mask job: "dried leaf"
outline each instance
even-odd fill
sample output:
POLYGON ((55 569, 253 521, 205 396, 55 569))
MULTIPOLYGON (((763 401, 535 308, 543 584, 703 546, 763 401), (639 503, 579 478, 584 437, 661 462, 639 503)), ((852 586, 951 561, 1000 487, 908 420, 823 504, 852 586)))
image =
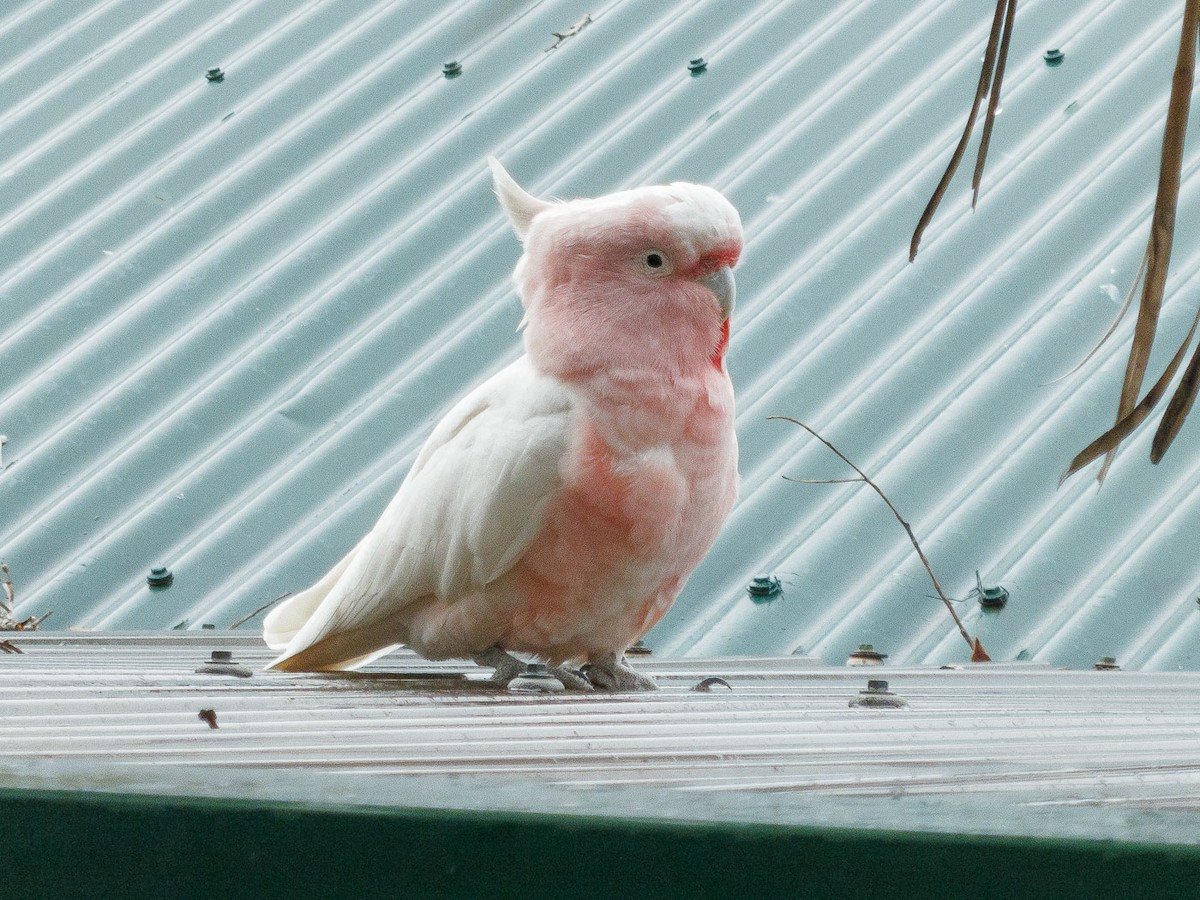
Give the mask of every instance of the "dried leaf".
POLYGON ((977 636, 974 640, 971 659, 972 662, 990 662, 991 658, 984 648, 977 636))
MULTIPOLYGON (((1115 426, 1095 441, 1109 444, 1104 451, 1107 457, 1097 479, 1102 481, 1112 463, 1118 445, 1133 429, 1123 424, 1133 420, 1135 412, 1145 406, 1137 420, 1139 425, 1161 397, 1166 388, 1160 378, 1163 390, 1153 390, 1139 403, 1135 403, 1143 383, 1157 328, 1170 260, 1181 175, 1184 142, 1193 87, 1198 23, 1200 19, 1200 2, 1186 0, 1178 55, 1174 71, 1162 146, 1158 188, 1146 254, 1146 273, 1138 316, 1119 401, 1115 426)), ((1173 374, 1191 337, 1191 333, 1167 369, 1173 374)), ((1080 454, 1068 469, 1068 475, 1080 467, 1075 463, 1089 452, 1091 446, 1080 454)))
POLYGON ((1199 310, 1188 332, 1176 353, 1160 377, 1143 399, 1128 415, 1090 444, 1076 456, 1060 479, 1060 484, 1077 471, 1096 459, 1115 450, 1123 440, 1143 422, 1161 398, 1183 359, 1200 322, 1199 310))
POLYGON ((924 231, 933 217, 965 153, 982 100, 987 95, 990 88, 1006 5, 1010 0, 998 0, 975 96, 963 133, 948 165, 921 217, 910 242, 910 262, 914 260, 924 231))
POLYGON ((1200 382, 1200 346, 1199 344, 1161 420, 1152 443, 1151 460, 1155 465, 1159 462, 1177 435, 1193 404, 1200 382))
POLYGON ((999 102, 1016 10, 1017 0, 1008 0, 1003 29, 996 60, 985 121, 977 156, 977 160, 972 183, 973 190, 972 209, 976 207, 983 173, 999 102))

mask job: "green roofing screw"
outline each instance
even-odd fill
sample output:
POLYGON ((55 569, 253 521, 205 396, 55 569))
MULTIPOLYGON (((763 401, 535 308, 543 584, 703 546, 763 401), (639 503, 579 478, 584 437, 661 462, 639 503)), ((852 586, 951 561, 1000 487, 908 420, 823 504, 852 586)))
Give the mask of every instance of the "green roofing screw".
POLYGON ((1115 658, 1110 656, 1106 656, 1101 658, 1098 662, 1094 664, 1094 669, 1099 670, 1120 670, 1121 667, 1118 665, 1115 658))
POLYGON ((747 588, 748 594, 757 600, 762 599, 771 599, 782 593, 782 587, 779 579, 769 575, 759 575, 753 577, 747 588))
POLYGON ((459 76, 464 71, 460 62, 452 60, 443 64, 442 70, 444 75, 448 80, 459 76))
POLYGON ((693 76, 697 76, 705 71, 707 67, 707 61, 702 57, 697 57, 690 60, 687 67, 689 71, 693 76))
POLYGON ((209 82, 216 83, 223 82, 225 75, 223 71, 220 67, 214 67, 208 69, 206 73, 206 78, 209 82))
POLYGON ((981 607, 988 609, 998 609, 1003 607, 1009 599, 1009 592, 1003 587, 999 585, 992 587, 984 587, 981 580, 980 574, 977 569, 977 586, 976 590, 981 607))
POLYGON ((173 575, 167 567, 152 567, 147 578, 148 585, 152 587, 165 587, 170 585, 173 581, 173 575))
POLYGON ((852 652, 847 659, 847 665, 883 665, 887 655, 876 650, 872 644, 860 644, 857 650, 852 652))
POLYGON ((1044 55, 1044 59, 1047 65, 1053 67, 1060 65, 1063 61, 1065 57, 1064 53, 1059 49, 1056 48, 1045 51, 1044 55))

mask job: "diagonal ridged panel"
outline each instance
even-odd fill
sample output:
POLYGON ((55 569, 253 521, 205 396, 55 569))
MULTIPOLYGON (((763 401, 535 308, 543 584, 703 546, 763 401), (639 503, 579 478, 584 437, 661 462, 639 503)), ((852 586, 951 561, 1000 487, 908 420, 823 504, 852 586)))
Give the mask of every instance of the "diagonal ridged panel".
MULTIPOLYGON (((998 614, 959 604, 992 655, 1080 666, 1113 654, 1128 668, 1200 667, 1200 565, 1189 541, 1200 526, 1200 462, 1191 425, 1158 468, 1147 463, 1148 435, 1136 434, 1100 492, 1083 477, 1055 487, 1066 461, 1111 420, 1131 322, 1077 374, 1057 382, 1104 331, 1139 264, 1147 230, 1179 16, 1174 4, 1148 10, 1109 0, 1022 3, 980 207, 972 214, 965 175, 953 185, 914 265, 906 261, 908 237, 962 127, 989 22, 949 0, 651 4, 459 3, 232 0, 220 9, 191 0, 156 5, 98 1, 11 3, 0 15, 0 430, 8 436, 0 480, 0 557, 11 564, 23 615, 54 611, 50 625, 113 629, 227 623, 322 573, 371 526, 436 418, 460 393, 517 354, 519 309, 508 280, 518 252, 490 194, 483 158, 494 152, 535 192, 577 196, 679 178, 714 183, 738 205, 747 229, 730 366, 739 395, 743 496, 724 534, 649 643, 666 654, 810 653, 835 662, 870 640, 899 662, 951 662, 966 653, 898 524, 864 486, 787 484, 779 477, 844 477, 834 458, 799 429, 766 416, 795 415, 823 432, 882 484, 913 525, 948 591, 963 598, 978 571, 1013 595, 998 614), (748 577, 762 571, 783 579, 783 597, 757 605, 744 592, 748 577), (160 562, 176 573, 170 589, 150 592, 144 574, 160 562), (587 11, 593 21, 551 53, 545 49, 587 11), (1067 55, 1054 69, 1041 56, 1054 45, 1067 55), (710 67, 693 77, 685 64, 701 53, 710 67), (441 76, 447 59, 462 61, 461 77, 441 76), (219 64, 226 79, 209 84, 204 70, 219 64)), ((1200 278, 1200 160, 1188 144, 1176 246, 1153 372, 1188 327, 1200 278)))

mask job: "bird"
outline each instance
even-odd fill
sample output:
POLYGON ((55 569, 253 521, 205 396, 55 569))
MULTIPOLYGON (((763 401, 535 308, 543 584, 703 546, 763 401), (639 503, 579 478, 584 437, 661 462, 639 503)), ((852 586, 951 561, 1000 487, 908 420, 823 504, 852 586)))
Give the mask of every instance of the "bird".
POLYGON ((545 200, 526 192, 493 156, 488 158, 495 194, 523 249, 512 276, 525 312, 520 326, 525 354, 464 395, 434 427, 398 490, 372 530, 312 587, 275 608, 264 620, 264 640, 280 654, 267 667, 290 672, 354 669, 402 644, 429 660, 468 659, 493 670, 491 679, 505 685, 528 667, 518 654, 544 663, 569 690, 653 691, 656 682, 627 664, 623 653, 664 616, 714 541, 737 498, 738 482, 734 392, 726 362, 743 230, 736 208, 715 188, 686 182, 640 187, 591 198, 545 200))

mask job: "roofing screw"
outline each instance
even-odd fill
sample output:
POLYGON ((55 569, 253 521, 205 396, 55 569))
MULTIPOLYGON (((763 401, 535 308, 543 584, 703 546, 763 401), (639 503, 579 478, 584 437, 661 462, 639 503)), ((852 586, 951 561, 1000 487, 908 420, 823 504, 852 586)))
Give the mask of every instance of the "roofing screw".
POLYGON ((1010 596, 1008 590, 999 585, 984 588, 978 569, 976 573, 977 581, 977 586, 976 590, 981 607, 988 609, 1000 609, 1006 604, 1010 596))
POLYGON ((639 639, 630 647, 625 650, 625 656, 651 656, 652 650, 645 645, 644 641, 639 639))
POLYGON ((1060 65, 1066 56, 1063 53, 1059 48, 1047 50, 1044 54, 1044 59, 1047 65, 1053 67, 1060 65))
POLYGON ((907 700, 888 690, 888 682, 884 680, 869 680, 865 689, 849 702, 849 707, 882 708, 903 708, 908 706, 907 700))
POLYGON ((216 626, 212 623, 203 623, 200 627, 204 630, 215 630, 216 626))
POLYGON ((707 67, 707 61, 702 57, 697 57, 690 60, 687 67, 692 76, 696 76, 704 72, 707 67))
POLYGON ((247 678, 252 676, 251 670, 242 666, 235 664, 233 660, 232 652, 228 650, 213 650, 209 660, 194 671, 198 674, 230 675, 247 678))
POLYGON ((446 78, 451 79, 459 76, 462 72, 462 65, 457 61, 452 60, 444 63, 442 68, 443 74, 446 78))
POLYGON ((219 67, 208 68, 206 75, 206 79, 212 83, 219 83, 223 81, 225 76, 223 70, 219 67))
POLYGON ((173 575, 167 567, 152 567, 147 578, 148 585, 152 587, 165 587, 170 585, 173 581, 173 575))
POLYGON ((747 592, 755 599, 772 599, 782 593, 781 581, 776 577, 768 575, 759 575, 752 578, 747 588, 747 592))
POLYGON ((883 654, 875 650, 872 644, 860 644, 857 650, 851 653, 848 658, 846 664, 852 666, 879 666, 884 664, 887 654, 883 654))
POLYGON ((566 687, 548 669, 545 664, 537 663, 532 663, 527 665, 525 672, 511 680, 508 685, 508 690, 512 692, 527 693, 555 693, 564 691, 566 687))
POLYGON ((1101 658, 1098 662, 1094 664, 1094 669, 1099 670, 1120 670, 1121 668, 1117 663, 1115 658, 1110 656, 1106 656, 1101 658))

